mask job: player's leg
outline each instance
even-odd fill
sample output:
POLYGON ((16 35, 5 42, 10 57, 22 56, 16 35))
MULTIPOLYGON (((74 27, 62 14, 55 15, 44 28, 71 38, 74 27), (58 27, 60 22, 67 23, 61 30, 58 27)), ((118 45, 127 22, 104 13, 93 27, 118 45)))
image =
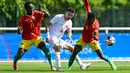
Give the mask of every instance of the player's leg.
POLYGON ((74 48, 74 50, 69 60, 68 69, 70 69, 77 55, 82 49, 83 48, 87 45, 85 44, 87 43, 83 42, 82 37, 82 35, 79 40, 77 42, 74 48))
POLYGON ((80 45, 75 45, 74 50, 71 56, 70 57, 68 65, 68 68, 66 69, 70 70, 71 67, 78 53, 82 50, 82 46, 80 45))
MULTIPOLYGON (((64 48, 68 50, 72 53, 74 51, 74 47, 66 43, 64 46, 66 46, 64 48)), ((78 55, 77 54, 75 58, 76 60, 76 61, 80 66, 84 64, 82 62, 78 55)))
POLYGON ((27 50, 22 48, 19 48, 17 53, 14 57, 14 61, 12 62, 17 62, 24 54, 27 50))
POLYGON ((31 40, 28 44, 27 40, 22 40, 22 41, 19 47, 17 54, 14 56, 13 65, 14 70, 17 70, 18 68, 17 62, 24 54, 28 49, 29 51, 29 49, 31 45, 31 40))
POLYGON ((17 61, 23 56, 26 51, 25 49, 21 48, 19 48, 17 53, 14 57, 13 64, 13 69, 16 70, 18 69, 18 66, 17 61))
POLYGON ((53 48, 54 48, 55 52, 55 56, 57 68, 58 71, 63 71, 61 66, 60 53, 60 49, 62 48, 59 44, 55 44, 53 48))
MULTIPOLYGON (((84 70, 90 66, 91 64, 92 63, 84 64, 83 63, 77 54, 75 58, 76 61, 79 65, 82 70, 84 70)), ((75 51, 74 50, 74 47, 68 43, 62 40, 63 46, 63 48, 70 51, 71 52, 75 51)))
POLYGON ((38 47, 37 48, 41 49, 44 53, 48 60, 51 67, 51 70, 56 70, 56 67, 55 69, 54 65, 52 61, 52 58, 48 48, 46 46, 44 42, 41 37, 37 37, 34 42, 34 45, 38 47))
POLYGON ((56 68, 54 66, 51 55, 48 48, 46 46, 44 42, 40 42, 38 45, 38 49, 39 47, 45 54, 45 55, 47 58, 51 67, 51 70, 56 70, 56 68))
POLYGON ((113 70, 116 70, 116 67, 114 63, 106 56, 105 57, 100 46, 98 43, 99 42, 95 40, 93 41, 92 42, 88 44, 97 54, 99 57, 109 63, 113 70))
POLYGON ((60 49, 62 48, 62 44, 61 46, 59 42, 61 40, 56 37, 57 36, 51 35, 50 38, 49 43, 53 48, 55 51, 55 57, 57 68, 58 71, 63 71, 61 67, 60 54, 60 49))
POLYGON ((99 57, 109 63, 112 69, 115 70, 117 69, 115 65, 109 58, 109 57, 103 55, 102 51, 103 50, 99 49, 95 51, 99 57))

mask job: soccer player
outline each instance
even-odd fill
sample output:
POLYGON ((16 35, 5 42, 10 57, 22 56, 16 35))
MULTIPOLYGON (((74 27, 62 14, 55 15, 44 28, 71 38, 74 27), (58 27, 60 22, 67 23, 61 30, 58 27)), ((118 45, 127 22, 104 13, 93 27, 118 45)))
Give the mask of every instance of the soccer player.
MULTIPOLYGON (((70 50, 72 53, 74 49, 75 48, 60 38, 64 35, 64 33, 67 29, 68 34, 68 38, 71 39, 72 34, 71 30, 72 26, 72 22, 71 19, 74 15, 75 11, 72 7, 69 7, 65 13, 66 14, 58 14, 52 18, 48 24, 46 25, 47 35, 46 41, 54 48, 55 52, 56 62, 58 72, 59 71, 63 71, 61 67, 60 60, 60 49, 63 48, 67 50, 70 50)), ((85 69, 91 65, 91 63, 85 64, 83 64, 79 57, 78 58, 78 54, 76 57, 76 61, 77 61, 81 68, 81 69, 85 69)))
POLYGON ((45 54, 45 55, 47 58, 51 67, 51 70, 56 70, 56 68, 55 68, 51 58, 51 55, 48 48, 46 46, 43 40, 42 39, 40 29, 41 22, 42 18, 46 18, 50 17, 50 14, 48 12, 44 11, 40 11, 34 10, 34 7, 32 3, 30 2, 26 2, 24 6, 27 13, 24 15, 19 19, 18 32, 20 34, 22 34, 22 41, 19 47, 17 54, 14 56, 13 65, 14 70, 17 70, 18 68, 17 61, 23 56, 25 52, 29 51, 29 47, 30 49, 31 45, 34 45, 38 48, 42 50, 45 54))
POLYGON ((85 48, 86 45, 88 45, 93 49, 91 50, 95 51, 100 58, 109 63, 112 69, 115 70, 117 69, 114 63, 106 56, 104 56, 100 46, 98 42, 99 35, 98 37, 99 29, 99 24, 98 20, 97 20, 95 15, 91 10, 89 3, 89 1, 88 0, 84 0, 85 5, 87 12, 88 16, 86 21, 84 25, 84 27, 82 33, 82 34, 76 44, 74 48, 74 51, 71 56, 69 60, 68 69, 67 67, 68 71, 71 67, 74 61, 77 54, 84 48, 85 48))

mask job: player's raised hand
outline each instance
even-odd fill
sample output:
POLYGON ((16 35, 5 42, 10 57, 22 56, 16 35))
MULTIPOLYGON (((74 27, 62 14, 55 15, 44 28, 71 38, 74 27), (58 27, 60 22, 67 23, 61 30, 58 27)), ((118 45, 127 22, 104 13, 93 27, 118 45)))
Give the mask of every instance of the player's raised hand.
POLYGON ((84 4, 87 12, 91 12, 91 6, 90 8, 89 0, 84 0, 84 4))
POLYGON ((99 33, 98 29, 97 31, 96 29, 95 31, 93 31, 92 35, 94 38, 98 38, 97 37, 99 33))
POLYGON ((43 10, 42 12, 44 13, 44 17, 46 18, 50 17, 50 15, 47 11, 43 10))
POLYGON ((18 34, 21 34, 23 30, 22 28, 18 28, 17 31, 18 34))

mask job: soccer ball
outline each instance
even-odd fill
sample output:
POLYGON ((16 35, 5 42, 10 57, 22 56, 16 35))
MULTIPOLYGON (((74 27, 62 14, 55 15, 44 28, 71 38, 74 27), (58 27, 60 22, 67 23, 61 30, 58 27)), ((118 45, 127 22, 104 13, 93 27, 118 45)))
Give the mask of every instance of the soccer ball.
POLYGON ((105 44, 108 46, 113 46, 115 43, 115 38, 112 36, 107 36, 105 39, 105 44))

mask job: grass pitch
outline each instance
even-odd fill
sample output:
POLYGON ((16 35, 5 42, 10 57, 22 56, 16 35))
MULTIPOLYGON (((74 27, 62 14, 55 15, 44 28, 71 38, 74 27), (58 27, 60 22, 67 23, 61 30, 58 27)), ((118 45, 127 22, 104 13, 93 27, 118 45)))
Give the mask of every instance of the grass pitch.
MULTIPOLYGON (((116 66, 117 66, 117 70, 116 71, 112 70, 111 69, 111 68, 108 63, 104 62, 92 62, 92 64, 89 68, 85 70, 81 70, 78 64, 76 63, 74 63, 70 71, 63 71, 63 73, 130 73, 130 62, 115 62, 116 66)), ((33 62, 35 63, 29 62, 30 63, 26 62, 19 62, 19 67, 17 71, 14 71, 12 67, 12 63, 0 63, 0 73, 57 73, 57 71, 51 71, 50 68, 48 61, 47 63, 39 62, 33 62)), ((65 69, 67 67, 68 63, 62 63, 62 68, 65 69)))

